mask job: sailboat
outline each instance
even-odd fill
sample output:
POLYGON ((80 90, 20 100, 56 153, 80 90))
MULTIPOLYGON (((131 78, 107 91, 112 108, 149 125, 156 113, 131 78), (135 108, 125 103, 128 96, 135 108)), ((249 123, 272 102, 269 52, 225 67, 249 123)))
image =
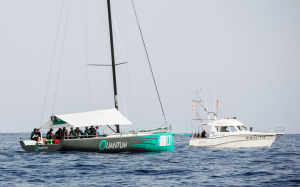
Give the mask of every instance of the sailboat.
POLYGON ((57 144, 53 144, 52 140, 38 141, 32 140, 28 137, 20 137, 20 144, 23 149, 28 152, 41 152, 64 151, 77 151, 92 152, 107 153, 130 152, 149 152, 170 151, 174 151, 174 145, 173 138, 174 134, 170 130, 171 127, 166 124, 154 129, 136 131, 132 130, 125 133, 120 132, 120 125, 133 125, 130 121, 118 111, 118 106, 117 83, 115 66, 119 64, 115 63, 113 35, 110 0, 107 0, 107 6, 110 42, 112 69, 114 92, 114 100, 115 108, 104 110, 91 111, 79 113, 60 115, 52 115, 49 121, 44 124, 40 129, 44 129, 68 127, 77 128, 77 127, 98 126, 107 126, 113 130, 109 125, 115 125, 116 129, 113 133, 107 133, 97 137, 86 134, 87 135, 67 136, 63 137, 57 144))

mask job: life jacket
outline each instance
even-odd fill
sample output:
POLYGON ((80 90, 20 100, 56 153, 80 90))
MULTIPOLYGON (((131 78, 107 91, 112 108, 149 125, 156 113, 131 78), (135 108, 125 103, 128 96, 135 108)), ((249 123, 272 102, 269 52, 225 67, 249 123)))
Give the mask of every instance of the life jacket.
POLYGON ((96 132, 95 128, 90 128, 89 130, 91 131, 91 135, 95 135, 96 133, 96 132))
POLYGON ((33 140, 37 138, 36 133, 33 132, 31 135, 31 140, 33 140))
POLYGON ((71 132, 70 130, 70 134, 75 136, 76 135, 76 131, 72 130, 71 132))

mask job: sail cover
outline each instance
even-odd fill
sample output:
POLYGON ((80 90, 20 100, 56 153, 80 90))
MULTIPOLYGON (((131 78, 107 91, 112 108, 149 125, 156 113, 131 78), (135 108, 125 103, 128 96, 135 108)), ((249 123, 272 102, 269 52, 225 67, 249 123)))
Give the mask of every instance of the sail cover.
POLYGON ((62 123, 54 123, 50 120, 41 127, 40 129, 58 128, 67 127, 82 127, 87 126, 108 125, 113 125, 117 124, 122 125, 131 125, 133 124, 116 109, 114 108, 115 109, 101 110, 87 112, 70 114, 62 115, 55 115, 62 123))

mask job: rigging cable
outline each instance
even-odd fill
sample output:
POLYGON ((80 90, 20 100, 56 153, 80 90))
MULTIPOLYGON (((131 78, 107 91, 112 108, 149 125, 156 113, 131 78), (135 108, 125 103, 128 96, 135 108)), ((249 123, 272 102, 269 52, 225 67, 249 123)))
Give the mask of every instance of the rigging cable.
POLYGON ((150 61, 146 47, 142 33, 140 25, 138 19, 137 15, 133 1, 134 0, 131 0, 132 4, 135 14, 138 25, 140 32, 143 43, 145 50, 148 61, 152 75, 153 79, 156 89, 160 104, 162 111, 165 121, 165 122, 167 126, 167 121, 165 116, 163 108, 159 94, 157 86, 155 80, 154 76, 150 62, 150 61))
POLYGON ((63 52, 65 40, 65 36, 67 28, 68 19, 69 15, 70 4, 71 0, 69 2, 67 16, 65 29, 64 33, 63 42, 61 55, 60 60, 59 70, 58 75, 56 87, 55 92, 54 102, 52 111, 52 115, 53 115, 54 109, 56 98, 58 84, 60 72, 61 65, 63 52))
MULTIPOLYGON (((122 22, 122 28, 124 35, 124 45, 126 58, 127 60, 127 53, 126 48, 127 50, 126 43, 126 35, 124 27, 125 17, 123 15, 123 11, 122 6, 123 8, 122 2, 124 1, 120 0, 121 2, 120 1, 121 7, 120 5, 121 11, 121 16, 123 21, 122 22)), ((130 104, 130 112, 133 113, 132 111, 131 102, 131 95, 130 86, 129 71, 129 63, 127 63, 127 67, 128 83, 129 98, 130 104)))
POLYGON ((88 62, 87 55, 87 39, 88 41, 87 36, 87 26, 86 11, 86 0, 85 1, 85 33, 86 39, 85 37, 86 41, 86 47, 85 45, 86 49, 86 66, 87 78, 88 88, 89 102, 90 112, 91 110, 91 106, 90 93, 89 78, 87 63, 88 62))
POLYGON ((104 13, 103 14, 102 19, 99 30, 98 31, 97 36, 95 40, 90 54, 87 61, 88 63, 93 52, 97 41, 101 30, 104 18, 105 12, 106 14, 106 9, 104 9, 104 13))
POLYGON ((46 93, 43 106, 42 115, 40 123, 40 127, 41 127, 43 116, 45 105, 46 100, 47 96, 48 89, 49 85, 50 78, 52 70, 52 67, 54 59, 55 52, 57 41, 59 29, 61 18, 63 8, 64 0, 62 2, 62 4, 60 14, 58 26, 56 36, 54 47, 52 58, 50 70, 48 78, 47 86, 46 91, 46 93))
POLYGON ((112 15, 115 25, 118 36, 121 46, 125 59, 126 63, 127 61, 127 56, 124 50, 120 36, 117 25, 113 11, 112 9, 112 15))
MULTIPOLYGON (((125 44, 125 49, 124 51, 124 47, 123 47, 119 31, 117 25, 116 20, 114 14, 112 9, 112 12, 113 18, 115 25, 118 36, 118 38, 120 42, 123 54, 124 54, 125 60, 127 63, 128 61, 127 57, 126 48, 126 42, 124 42, 125 44)), ((130 105, 130 111, 131 109, 131 98, 130 91, 129 76, 128 63, 127 64, 127 68, 128 80, 129 89, 130 105)), ((127 115, 127 114, 126 110, 125 105, 124 106, 127 119, 129 119, 127 115)), ((123 33, 124 31, 124 26, 123 28, 123 33)), ((123 97, 121 94, 122 98, 123 100, 123 97)), ((124 103, 124 101, 122 102, 124 103)))
POLYGON ((117 80, 117 85, 119 85, 120 90, 119 88, 120 91, 123 104, 126 116, 127 119, 129 119, 127 113, 125 104, 122 93, 122 91, 118 78, 117 80))

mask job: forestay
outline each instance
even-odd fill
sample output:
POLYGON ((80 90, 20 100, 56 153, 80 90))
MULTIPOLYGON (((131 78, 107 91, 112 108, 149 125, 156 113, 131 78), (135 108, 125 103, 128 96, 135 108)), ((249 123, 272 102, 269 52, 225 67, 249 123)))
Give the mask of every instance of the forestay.
POLYGON ((87 112, 70 114, 62 115, 55 115, 58 119, 62 120, 67 123, 54 125, 52 121, 50 120, 41 127, 40 129, 58 128, 67 127, 82 127, 87 126, 108 125, 113 125, 117 124, 122 125, 131 125, 133 124, 116 109, 114 108, 115 109, 101 110, 87 112))

